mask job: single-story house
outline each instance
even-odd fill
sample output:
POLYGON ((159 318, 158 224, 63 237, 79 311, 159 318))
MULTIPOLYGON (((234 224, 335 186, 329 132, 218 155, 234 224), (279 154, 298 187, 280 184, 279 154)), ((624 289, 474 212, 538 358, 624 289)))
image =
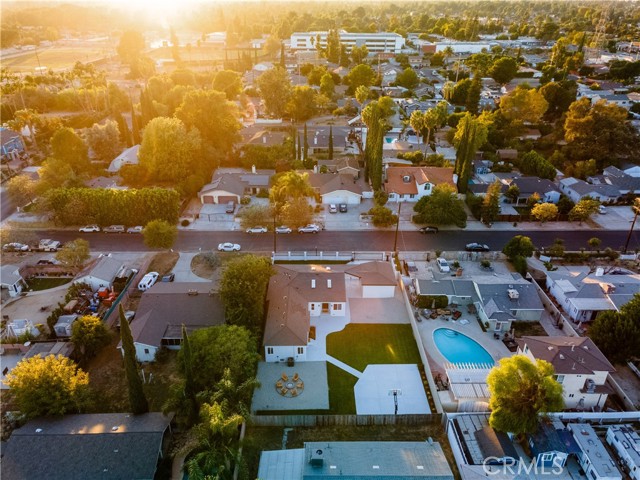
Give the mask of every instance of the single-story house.
POLYGON ((455 181, 453 172, 453 168, 445 167, 387 167, 384 172, 384 190, 389 196, 389 201, 402 201, 417 202, 420 198, 430 195, 434 187, 445 182, 455 187, 455 181))
POLYGON ((392 442, 359 441, 355 442, 306 442, 303 448, 262 452, 257 476, 262 480, 293 480, 334 478, 338 476, 350 479, 363 479, 384 478, 403 479, 424 478, 434 480, 453 480, 454 477, 443 451, 439 443, 430 439, 423 442, 406 442, 402 441, 392 442))
POLYGON ((223 168, 219 169, 214 172, 212 182, 202 187, 198 195, 202 204, 225 204, 229 202, 240 203, 241 198, 246 195, 254 195, 258 193, 269 189, 270 180, 276 171, 267 169, 260 170, 253 167, 250 172, 243 169, 229 168, 223 168))
POLYGON ((320 173, 322 173, 322 168, 326 166, 326 170, 330 173, 344 174, 351 175, 357 179, 360 175, 360 171, 357 160, 355 158, 345 157, 341 157, 343 158, 328 160, 318 160, 317 166, 320 173))
POLYGON ((138 152, 141 145, 135 145, 129 148, 128 148, 121 153, 112 161, 107 169, 108 172, 115 173, 119 171, 124 165, 136 165, 139 163, 138 156, 138 152))
POLYGON ((523 177, 513 178, 512 184, 518 187, 520 193, 515 204, 526 203, 529 197, 535 193, 539 195, 542 202, 557 204, 561 196, 560 190, 555 183, 547 179, 543 179, 533 176, 525 176, 523 177))
POLYGON ((634 480, 640 480, 640 435, 631 424, 623 424, 621 425, 612 425, 608 427, 606 438, 607 442, 615 452, 627 474, 634 480))
POLYGON ((264 334, 265 361, 270 362, 283 362, 290 358, 300 362, 306 360, 306 350, 309 339, 310 317, 318 317, 322 315, 346 316, 347 300, 344 272, 337 272, 328 267, 318 265, 304 266, 294 266, 274 265, 275 273, 270 279, 267 294, 268 310, 264 334))
MULTIPOLYGON (((198 329, 224 324, 224 309, 219 296, 212 291, 213 284, 209 282, 159 282, 143 293, 136 312, 136 316, 130 325, 138 362, 149 362, 154 360, 157 352, 162 347, 170 349, 179 349, 182 341, 182 324, 186 327, 188 334, 198 329)), ((120 343, 119 348, 123 349, 120 343)))
MULTIPOLYGON (((352 127, 330 126, 314 126, 307 128, 307 134, 308 154, 312 155, 320 153, 328 153, 329 149, 329 137, 333 136, 333 150, 334 154, 339 154, 345 152, 350 147, 355 147, 355 143, 348 140, 349 135, 352 130, 352 127)), ((304 145, 304 128, 298 129, 298 137, 302 145, 304 145)))
POLYGON ((371 198, 373 194, 372 190, 363 179, 357 179, 351 175, 347 174, 333 174, 309 173, 309 182, 316 192, 321 196, 323 204, 341 204, 358 205, 363 197, 367 198, 371 198))
POLYGON ((103 287, 111 288, 115 279, 125 271, 125 263, 107 255, 101 257, 93 267, 84 275, 74 281, 74 283, 84 283, 89 285, 94 292, 103 287))
POLYGON ((586 423, 568 423, 567 428, 573 435, 575 441, 579 447, 580 451, 577 455, 578 462, 587 477, 594 480, 622 480, 622 476, 614 461, 591 425, 586 423))
POLYGON ((534 363, 537 359, 545 360, 553 365, 558 383, 562 385, 565 408, 591 411, 593 409, 601 410, 604 406, 608 396, 613 391, 607 384, 609 374, 616 370, 589 337, 562 337, 526 336, 516 340, 518 344, 518 354, 526 355, 534 363))
POLYGON ((26 286, 26 284, 19 271, 21 269, 15 265, 2 265, 0 268, 0 285, 2 289, 7 289, 10 297, 15 297, 19 295, 26 286))
POLYGON ((610 203, 615 202, 620 199, 621 195, 620 190, 612 185, 604 184, 594 185, 573 177, 570 177, 560 180, 559 185, 561 192, 566 195, 575 203, 588 196, 603 203, 610 203))
POLYGON ((349 268, 344 273, 359 278, 362 289, 362 298, 394 298, 397 282, 393 268, 389 262, 375 261, 359 264, 349 268))
POLYGON ((603 171, 603 182, 617 188, 622 195, 632 195, 640 192, 640 178, 635 176, 630 175, 615 166, 608 166, 603 171))
POLYGON ((4 127, 0 127, 0 153, 3 157, 7 157, 14 160, 18 155, 22 153, 25 149, 21 135, 13 130, 4 127))
POLYGON ((108 480, 130 479, 151 480, 155 477, 159 460, 163 458, 169 444, 171 433, 170 423, 173 417, 154 412, 137 415, 122 413, 66 415, 62 417, 37 418, 14 430, 3 448, 2 478, 13 479, 83 480, 98 478, 108 480))

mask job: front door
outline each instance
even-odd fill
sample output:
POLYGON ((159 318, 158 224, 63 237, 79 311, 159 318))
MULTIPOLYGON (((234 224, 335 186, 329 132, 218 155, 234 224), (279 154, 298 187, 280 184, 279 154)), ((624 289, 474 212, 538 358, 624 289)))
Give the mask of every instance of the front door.
POLYGON ((329 303, 322 303, 322 313, 325 314, 329 313, 329 303))

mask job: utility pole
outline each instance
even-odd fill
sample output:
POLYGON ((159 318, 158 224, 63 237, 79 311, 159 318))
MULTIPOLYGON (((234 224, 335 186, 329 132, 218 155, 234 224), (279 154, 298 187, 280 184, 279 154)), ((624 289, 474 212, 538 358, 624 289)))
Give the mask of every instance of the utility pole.
POLYGON ((400 218, 401 208, 402 202, 401 204, 400 199, 398 196, 398 207, 397 220, 395 232, 394 242, 394 246, 393 250, 395 255, 397 256, 397 247, 398 235, 400 218))
POLYGON ((640 213, 640 200, 636 199, 632 208, 634 212, 634 217, 628 234, 626 240, 624 248, 624 252, 626 253, 636 221, 639 213, 640 213))

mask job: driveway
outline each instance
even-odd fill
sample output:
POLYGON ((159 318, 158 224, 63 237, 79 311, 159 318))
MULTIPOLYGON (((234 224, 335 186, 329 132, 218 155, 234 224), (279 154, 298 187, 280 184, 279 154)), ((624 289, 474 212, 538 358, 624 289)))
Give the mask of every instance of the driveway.
POLYGON ((175 282, 210 282, 210 280, 200 277, 194 274, 191 269, 191 265, 192 259, 200 252, 194 252, 192 253, 180 253, 180 256, 176 264, 173 269, 173 273, 175 274, 175 282))

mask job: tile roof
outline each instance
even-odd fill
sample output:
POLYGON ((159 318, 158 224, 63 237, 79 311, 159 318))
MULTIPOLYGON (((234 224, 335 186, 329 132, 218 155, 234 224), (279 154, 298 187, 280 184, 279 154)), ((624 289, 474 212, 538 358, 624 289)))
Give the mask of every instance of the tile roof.
POLYGON ((559 337, 525 336, 516 340, 522 349, 526 344, 534 358, 548 361, 553 365, 557 374, 592 374, 599 371, 616 372, 614 368, 604 355, 588 337, 559 337))
POLYGON ((15 479, 81 480, 98 478, 107 480, 142 479, 153 479, 162 445, 164 434, 172 418, 158 413, 135 415, 124 413, 69 415, 59 418, 39 418, 32 420, 14 432, 3 447, 2 478, 15 479))
POLYGON ((453 168, 447 167, 409 167, 402 166, 400 167, 388 167, 385 172, 386 180, 384 185, 385 191, 389 193, 406 194, 418 194, 418 186, 428 183, 435 185, 446 183, 454 186, 453 177, 453 168))

